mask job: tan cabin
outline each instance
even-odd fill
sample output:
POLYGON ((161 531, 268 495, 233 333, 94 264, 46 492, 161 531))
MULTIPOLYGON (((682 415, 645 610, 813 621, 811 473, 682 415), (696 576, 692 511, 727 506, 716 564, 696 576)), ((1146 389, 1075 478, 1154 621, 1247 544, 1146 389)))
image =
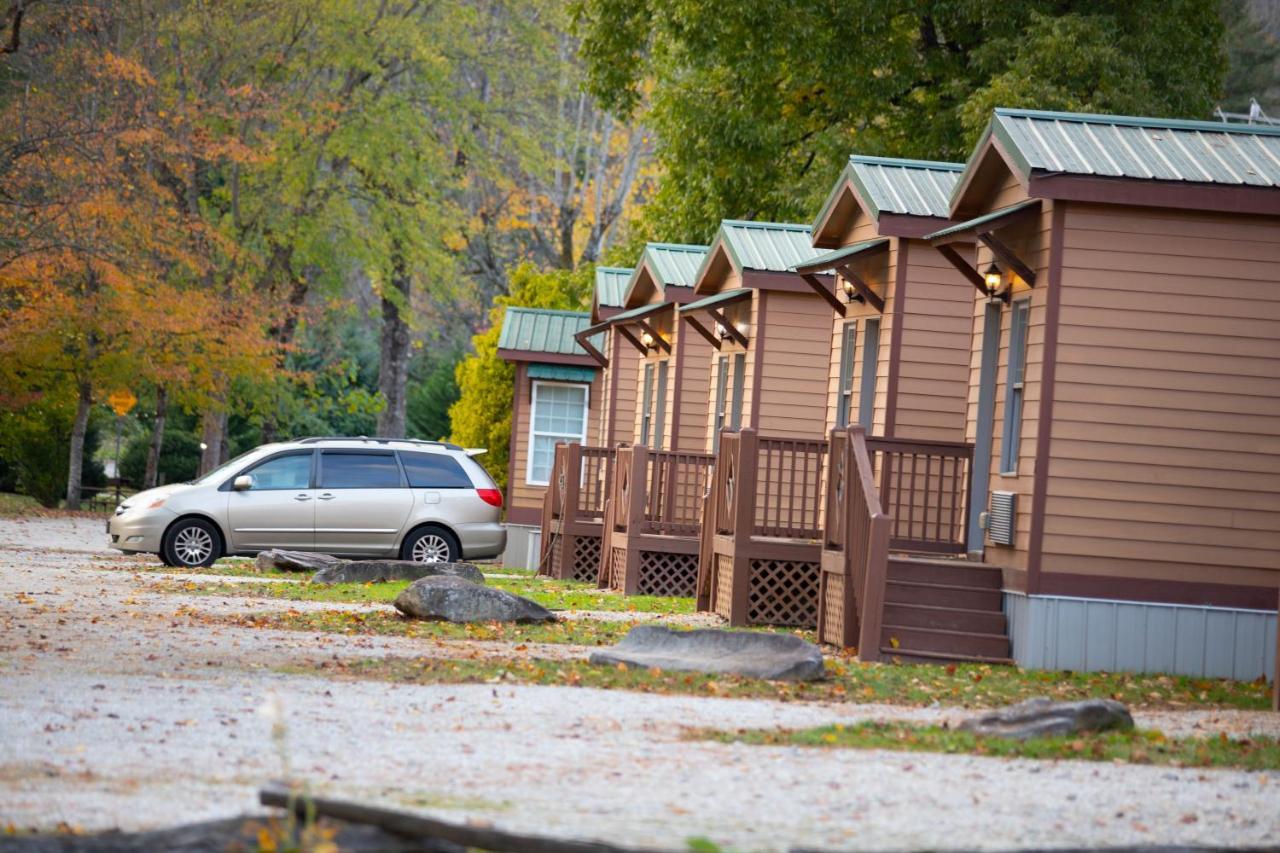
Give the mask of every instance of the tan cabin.
POLYGON ((609 447, 631 441, 632 418, 636 397, 636 370, 622 368, 629 355, 629 345, 625 338, 613 332, 609 321, 623 310, 624 297, 634 272, 631 268, 609 267, 596 267, 590 317, 591 325, 575 334, 574 338, 596 361, 602 372, 602 396, 599 411, 599 434, 602 446, 609 447), (601 342, 598 348, 591 342, 598 337, 601 342))
MULTIPOLYGON (((506 310, 498 346, 498 355, 515 366, 506 502, 508 541, 503 564, 521 569, 538 567, 542 546, 539 533, 547 490, 552 478, 557 443, 597 444, 600 440, 601 377, 598 362, 575 341, 574 335, 590 325, 590 315, 581 312, 511 307, 506 310)), ((589 341, 598 351, 600 340, 589 341)))
POLYGON ((928 237, 974 291, 966 438, 975 445, 971 530, 985 563, 1001 567, 1015 660, 1025 665, 1051 668, 1156 671, 1252 678, 1275 670, 1277 592, 1280 574, 1280 128, 1000 109, 983 135, 951 199, 951 225, 928 237))

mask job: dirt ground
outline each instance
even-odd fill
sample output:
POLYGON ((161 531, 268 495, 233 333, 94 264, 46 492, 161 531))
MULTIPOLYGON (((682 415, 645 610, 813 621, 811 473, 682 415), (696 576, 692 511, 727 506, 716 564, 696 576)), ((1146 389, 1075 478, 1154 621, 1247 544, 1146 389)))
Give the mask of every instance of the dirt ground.
MULTIPOLYGON (((151 592, 155 578, 118 570, 129 560, 106 552, 101 519, 0 519, 0 827, 54 829, 60 822, 85 829, 149 829, 255 811, 258 786, 288 773, 306 779, 316 791, 417 810, 447 819, 485 821, 510 830, 678 849, 697 837, 740 850, 1066 847, 1132 845, 1280 846, 1280 774, 940 755, 729 745, 681 740, 683 727, 794 727, 874 719, 951 719, 955 710, 669 696, 574 688, 496 685, 409 685, 340 681, 281 673, 291 663, 397 655, 582 655, 572 647, 534 647, 522 652, 496 644, 342 636, 201 624, 187 614, 258 611, 297 603, 151 592), (278 750, 262 707, 280 707, 288 726, 283 750, 278 750)), ((1280 714, 1199 711, 1147 715, 1138 722, 1170 731, 1280 732, 1280 714)))

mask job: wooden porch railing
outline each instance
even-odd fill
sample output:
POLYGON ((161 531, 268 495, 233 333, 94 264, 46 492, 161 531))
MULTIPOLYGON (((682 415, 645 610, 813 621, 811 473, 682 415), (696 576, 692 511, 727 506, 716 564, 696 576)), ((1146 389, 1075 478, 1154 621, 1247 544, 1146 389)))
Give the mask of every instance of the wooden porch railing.
POLYGON ((559 578, 569 577, 593 576, 599 556, 600 522, 603 517, 612 474, 611 451, 607 448, 560 443, 555 448, 550 478, 544 498, 541 526, 539 573, 559 578), (595 539, 585 549, 577 538, 595 539), (580 562, 590 564, 589 569, 576 565, 580 562))
POLYGON ((882 510, 873 475, 874 471, 868 441, 861 426, 831 432, 825 506, 818 620, 818 634, 821 641, 842 647, 857 646, 861 661, 880 660, 880 636, 882 624, 892 521, 882 510))
POLYGON ((967 512, 970 496, 973 446, 967 443, 930 441, 915 439, 866 437, 865 444, 878 475, 880 501, 885 513, 893 519, 891 546, 894 550, 962 554, 967 550, 967 512))

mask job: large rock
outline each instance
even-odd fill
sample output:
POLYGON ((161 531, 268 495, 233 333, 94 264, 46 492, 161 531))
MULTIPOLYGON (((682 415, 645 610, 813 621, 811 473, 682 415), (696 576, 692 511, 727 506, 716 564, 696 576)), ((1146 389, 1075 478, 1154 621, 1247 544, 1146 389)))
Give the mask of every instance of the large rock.
POLYGON ((589 659, 592 664, 624 664, 638 667, 671 670, 734 674, 761 679, 803 681, 821 679, 824 674, 823 656, 819 647, 791 634, 710 629, 676 631, 660 626, 636 626, 615 646, 592 653, 589 659))
POLYGON ((458 576, 442 575, 417 579, 398 595, 393 606, 406 615, 415 618, 463 623, 499 621, 504 622, 540 622, 555 621, 556 617, 548 610, 535 602, 502 590, 478 585, 458 576))
POLYGON ((268 549, 257 554, 256 563, 258 569, 264 571, 275 570, 295 572, 316 572, 339 564, 346 561, 325 554, 274 549, 268 549))
POLYGON ((1109 699, 1092 699, 1074 702, 1056 702, 1044 697, 1038 697, 1010 706, 992 711, 962 722, 960 728, 978 735, 991 736, 1022 740, 1034 737, 1050 737, 1118 729, 1132 729, 1135 723, 1125 704, 1109 699))
POLYGON ((320 570, 312 579, 315 583, 361 583, 403 580, 416 580, 420 578, 434 576, 457 576, 477 584, 484 584, 484 575, 476 566, 466 563, 427 563, 399 560, 362 560, 358 561, 344 561, 320 570))

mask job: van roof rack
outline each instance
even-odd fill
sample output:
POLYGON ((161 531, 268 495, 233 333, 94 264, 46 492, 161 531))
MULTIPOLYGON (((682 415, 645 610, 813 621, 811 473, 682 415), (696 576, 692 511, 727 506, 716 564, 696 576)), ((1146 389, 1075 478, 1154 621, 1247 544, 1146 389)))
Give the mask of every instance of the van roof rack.
POLYGON ((404 438, 382 437, 371 437, 363 436, 311 436, 294 440, 300 444, 311 444, 329 441, 355 441, 380 444, 400 443, 439 447, 451 450, 463 450, 460 446, 447 442, 404 438))

